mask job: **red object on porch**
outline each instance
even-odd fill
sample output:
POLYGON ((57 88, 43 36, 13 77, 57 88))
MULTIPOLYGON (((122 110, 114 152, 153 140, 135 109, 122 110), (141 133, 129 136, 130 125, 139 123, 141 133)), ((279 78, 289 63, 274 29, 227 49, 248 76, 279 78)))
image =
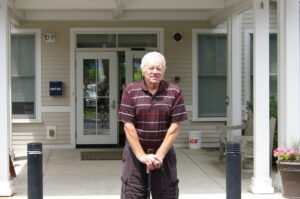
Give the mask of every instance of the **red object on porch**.
POLYGON ((189 143, 198 143, 198 139, 191 139, 190 138, 189 143))
POLYGON ((16 174, 12 160, 10 154, 9 156, 9 168, 10 176, 12 177, 16 177, 16 174))

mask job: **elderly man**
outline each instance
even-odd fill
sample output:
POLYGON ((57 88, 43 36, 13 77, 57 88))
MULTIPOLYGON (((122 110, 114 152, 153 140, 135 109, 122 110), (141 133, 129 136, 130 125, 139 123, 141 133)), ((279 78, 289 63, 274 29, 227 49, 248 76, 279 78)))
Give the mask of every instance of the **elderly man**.
POLYGON ((141 69, 144 80, 131 83, 127 85, 123 93, 120 107, 119 120, 123 122, 127 141, 123 154, 123 166, 121 199, 140 199, 147 198, 147 187, 148 177, 147 172, 151 172, 151 191, 153 199, 178 199, 178 182, 176 166, 176 157, 175 152, 172 146, 179 132, 180 122, 187 120, 187 116, 183 99, 180 88, 173 84, 163 80, 162 81, 166 67, 166 62, 164 57, 161 53, 155 52, 149 52, 142 58, 141 69))

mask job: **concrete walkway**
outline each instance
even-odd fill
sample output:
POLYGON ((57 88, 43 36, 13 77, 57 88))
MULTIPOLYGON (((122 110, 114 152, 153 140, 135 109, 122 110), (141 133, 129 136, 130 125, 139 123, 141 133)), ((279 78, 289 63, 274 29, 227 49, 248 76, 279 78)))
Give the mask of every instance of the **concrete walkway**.
MULTIPOLYGON (((74 199, 78 198, 91 199, 114 199, 119 198, 121 182, 120 179, 122 163, 120 160, 110 161, 80 161, 80 151, 109 150, 107 149, 49 149, 43 151, 44 193, 44 199, 74 199)), ((195 150, 185 149, 176 149, 178 163, 178 176, 180 181, 179 185, 180 191, 180 199, 226 199, 225 186, 225 164, 218 163, 218 151, 210 149, 195 150)), ((27 198, 27 182, 26 151, 16 151, 16 161, 14 162, 18 176, 14 179, 13 183, 15 195, 9 198, 17 199, 21 198, 23 199, 27 198)), ((281 193, 269 194, 253 194, 248 191, 250 183, 250 179, 253 175, 251 171, 242 171, 242 198, 247 199, 269 199, 282 199, 281 193)), ((117 151, 122 149, 113 149, 117 151)))

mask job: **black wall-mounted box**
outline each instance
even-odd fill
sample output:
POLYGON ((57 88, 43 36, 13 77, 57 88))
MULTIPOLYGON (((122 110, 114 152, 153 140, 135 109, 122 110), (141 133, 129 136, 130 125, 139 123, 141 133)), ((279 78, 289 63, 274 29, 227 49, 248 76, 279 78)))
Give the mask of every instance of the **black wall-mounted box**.
POLYGON ((62 94, 62 81, 50 81, 49 84, 49 90, 50 96, 61 96, 62 94))

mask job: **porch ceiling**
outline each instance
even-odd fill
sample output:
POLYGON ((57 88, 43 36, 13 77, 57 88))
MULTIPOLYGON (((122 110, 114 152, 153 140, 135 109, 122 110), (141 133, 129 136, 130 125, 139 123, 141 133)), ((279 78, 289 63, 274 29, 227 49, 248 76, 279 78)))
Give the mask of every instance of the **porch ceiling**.
POLYGON ((20 23, 27 20, 210 20, 214 23, 219 22, 221 18, 226 20, 227 13, 232 11, 250 2, 249 0, 150 0, 84 0, 9 0, 10 12, 14 21, 20 23))

